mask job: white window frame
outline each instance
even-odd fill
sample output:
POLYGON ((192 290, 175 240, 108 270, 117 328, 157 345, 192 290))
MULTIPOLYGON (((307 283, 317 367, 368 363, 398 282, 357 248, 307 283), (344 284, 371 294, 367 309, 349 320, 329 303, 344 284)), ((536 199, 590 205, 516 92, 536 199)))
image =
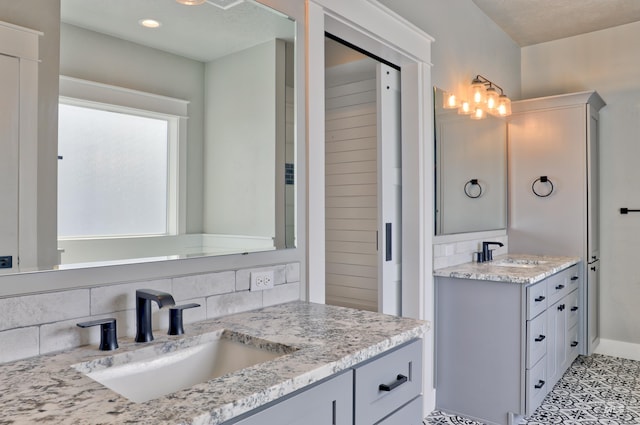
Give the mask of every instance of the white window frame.
MULTIPOLYGON (((162 96, 105 84, 68 77, 61 75, 59 102, 63 104, 134 115, 167 120, 168 124, 168 160, 167 181, 168 185, 167 214, 167 235, 186 234, 186 154, 187 132, 186 127, 188 101, 169 97, 162 96)), ((121 235, 115 237, 128 237, 128 235, 121 235)))

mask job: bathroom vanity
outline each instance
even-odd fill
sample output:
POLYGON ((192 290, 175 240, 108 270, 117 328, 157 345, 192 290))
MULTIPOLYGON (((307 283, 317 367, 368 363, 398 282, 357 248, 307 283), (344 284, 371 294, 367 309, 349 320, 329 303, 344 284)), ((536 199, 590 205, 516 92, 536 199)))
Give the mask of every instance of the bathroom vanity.
POLYGON ((579 316, 580 306, 579 289, 581 284, 580 259, 576 257, 560 257, 509 255, 484 263, 470 263, 436 270, 436 405, 438 409, 493 424, 516 424, 521 416, 531 415, 577 356, 581 344, 579 316))
MULTIPOLYGON (((66 352, 18 361, 0 366, 0 387, 3 403, 3 420, 13 423, 119 424, 123 423, 158 424, 240 424, 244 425, 345 424, 420 424, 422 420, 422 336, 430 328, 427 322, 369 312, 304 302, 294 302, 186 325, 186 335, 168 336, 156 331, 156 340, 146 343, 136 343, 130 338, 121 338, 117 351, 100 351, 94 346, 83 347, 66 352), (154 395, 146 401, 135 402, 89 377, 94 372, 127 364, 141 370, 147 367, 143 355, 160 356, 204 345, 215 339, 226 339, 261 350, 274 351, 275 358, 242 368, 165 395, 154 395)), ((176 366, 159 370, 155 375, 169 375, 169 382, 181 378, 186 370, 176 366)), ((139 380, 151 386, 162 386, 164 382, 149 377, 139 380)))

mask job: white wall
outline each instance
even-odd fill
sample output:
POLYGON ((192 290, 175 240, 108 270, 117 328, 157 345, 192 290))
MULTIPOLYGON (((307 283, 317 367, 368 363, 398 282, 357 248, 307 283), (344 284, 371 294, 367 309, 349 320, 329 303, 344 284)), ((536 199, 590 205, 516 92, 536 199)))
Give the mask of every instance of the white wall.
POLYGON ((520 95, 520 47, 512 40, 471 1, 467 0, 428 1, 422 0, 379 0, 385 5, 435 38, 432 48, 432 83, 445 90, 463 92, 477 74, 481 74, 500 85, 511 99, 518 99, 520 95))
POLYGON ((279 63, 278 57, 284 61, 284 42, 276 39, 224 57, 206 64, 206 95, 207 99, 205 157, 205 204, 204 227, 206 233, 237 234, 246 234, 275 237, 275 200, 276 106, 277 67, 284 67, 284 62, 279 63))
POLYGON ((62 24, 60 30, 60 74, 67 76, 136 90, 189 101, 187 127, 187 233, 199 233, 203 229, 203 150, 204 128, 204 63, 87 30, 72 25, 62 24))
MULTIPOLYGON (((522 48, 522 93, 527 98, 585 90, 597 90, 608 105, 600 111, 600 174, 601 276, 601 339, 640 344, 640 310, 637 303, 640 298, 640 276, 637 272, 638 249, 640 245, 640 214, 619 215, 619 207, 640 208, 640 166, 638 168, 640 120, 640 22, 614 28, 522 48)), ((640 346, 636 346, 635 352, 640 354, 640 346)))

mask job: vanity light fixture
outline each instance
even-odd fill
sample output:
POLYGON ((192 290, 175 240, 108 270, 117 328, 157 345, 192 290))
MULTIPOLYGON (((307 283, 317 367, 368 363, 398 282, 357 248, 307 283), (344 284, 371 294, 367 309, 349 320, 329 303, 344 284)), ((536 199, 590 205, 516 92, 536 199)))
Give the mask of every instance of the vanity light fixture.
POLYGON ((152 19, 142 19, 138 21, 140 25, 146 28, 151 28, 151 29, 160 27, 162 25, 159 21, 152 19))
POLYGON ((471 82, 467 99, 458 100, 458 97, 453 92, 445 92, 443 100, 443 108, 448 109, 458 108, 458 114, 470 115, 472 119, 481 119, 486 118, 487 113, 497 116, 504 117, 511 115, 511 101, 504 93, 503 89, 499 86, 481 75, 477 75, 471 82))

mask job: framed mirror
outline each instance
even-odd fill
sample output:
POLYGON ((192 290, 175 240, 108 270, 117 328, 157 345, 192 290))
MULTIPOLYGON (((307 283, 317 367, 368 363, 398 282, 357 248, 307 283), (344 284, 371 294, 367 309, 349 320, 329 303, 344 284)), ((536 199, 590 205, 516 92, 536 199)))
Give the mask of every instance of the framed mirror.
POLYGON ((198 6, 187 6, 172 0, 61 0, 58 170, 38 170, 59 182, 57 194, 38 194, 44 205, 57 205, 47 230, 38 241, 36 261, 0 271, 0 274, 124 264, 182 258, 277 250, 296 247, 295 49, 296 21, 253 0, 209 0, 198 6), (157 22, 149 27, 143 25, 147 19, 157 22))
POLYGON ((434 123, 435 137, 435 170, 436 192, 435 231, 436 235, 444 235, 505 229, 507 212, 507 127, 505 120, 489 115, 483 120, 473 120, 467 115, 459 115, 456 109, 443 109, 443 90, 434 87, 435 117, 434 123))

